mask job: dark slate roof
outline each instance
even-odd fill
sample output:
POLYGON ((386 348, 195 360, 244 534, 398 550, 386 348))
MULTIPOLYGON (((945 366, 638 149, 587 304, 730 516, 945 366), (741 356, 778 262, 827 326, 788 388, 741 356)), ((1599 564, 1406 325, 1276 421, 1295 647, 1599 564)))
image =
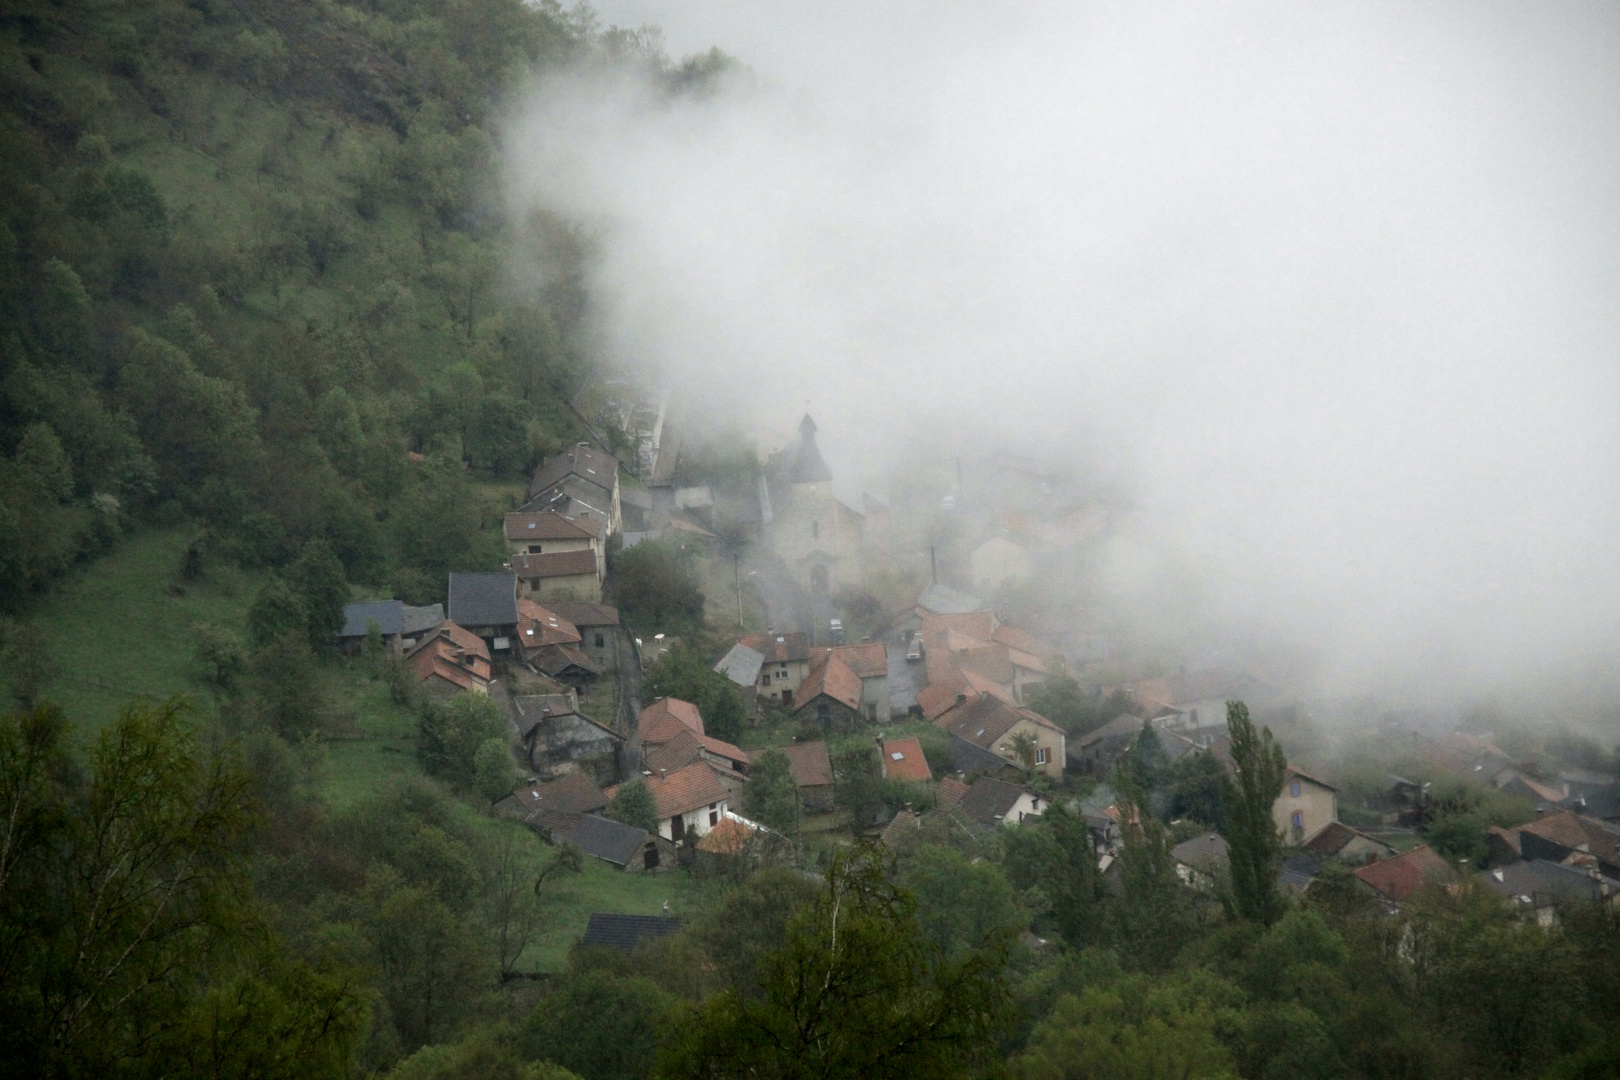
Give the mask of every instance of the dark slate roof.
POLYGON ((449 574, 448 603, 450 620, 463 626, 486 626, 515 625, 518 621, 516 576, 509 571, 496 572, 453 572, 449 574))
POLYGON ((1321 870, 1320 863, 1308 856, 1300 854, 1286 856, 1282 861, 1282 867, 1277 879, 1278 888, 1289 888, 1302 892, 1321 870))
POLYGON ((382 635, 399 635, 402 631, 402 616, 405 605, 399 600, 351 603, 344 606, 345 623, 338 636, 342 638, 362 638, 366 636, 368 621, 374 619, 378 622, 382 635))
POLYGON ((580 944, 586 947, 617 948, 627 952, 632 951, 639 945, 673 935, 679 928, 681 920, 671 917, 595 913, 590 915, 587 928, 580 944))
MULTIPOLYGON (((585 853, 622 868, 639 852, 649 836, 646 830, 593 814, 585 814, 569 836, 585 853)), ((592 916, 592 924, 596 919, 608 916, 592 916)))
POLYGON ((989 777, 981 777, 973 785, 958 805, 959 809, 973 819, 985 825, 999 824, 1025 791, 1022 786, 1003 782, 989 777))
POLYGON ((1229 859, 1229 848, 1227 842, 1218 833, 1212 832, 1188 840, 1173 847, 1169 853, 1174 860, 1190 867, 1206 872, 1227 867, 1229 859))
POLYGON ((538 467, 532 477, 529 490, 531 497, 573 478, 592 484, 610 494, 617 478, 618 460, 610 454, 581 442, 567 449, 538 467))
POLYGON ((413 636, 436 627, 445 621, 444 607, 439 603, 425 606, 416 606, 404 605, 402 609, 402 633, 406 636, 413 636))
POLYGON ((1538 900, 1543 903, 1552 900, 1599 900, 1620 890, 1620 882, 1607 877, 1593 878, 1585 869, 1545 860, 1537 859, 1508 865, 1477 875, 1477 879, 1493 891, 1523 903, 1538 900))
POLYGON ((977 773, 996 773, 1005 768, 1017 768, 1012 763, 990 751, 974 745, 961 737, 953 735, 951 741, 951 752, 952 770, 969 775, 977 773))

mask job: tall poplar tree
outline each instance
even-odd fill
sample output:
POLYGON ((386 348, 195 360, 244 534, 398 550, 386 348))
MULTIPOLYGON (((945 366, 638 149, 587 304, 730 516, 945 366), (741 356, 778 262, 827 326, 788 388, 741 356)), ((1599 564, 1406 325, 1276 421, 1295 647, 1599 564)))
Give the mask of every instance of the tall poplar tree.
POLYGON ((1287 766, 1285 753, 1267 728, 1257 732, 1244 702, 1228 701, 1228 729, 1233 767, 1231 775, 1222 774, 1221 785, 1234 907, 1241 917, 1269 926, 1282 914, 1282 902, 1275 886, 1281 863, 1281 838, 1272 816, 1272 807, 1281 790, 1287 766))

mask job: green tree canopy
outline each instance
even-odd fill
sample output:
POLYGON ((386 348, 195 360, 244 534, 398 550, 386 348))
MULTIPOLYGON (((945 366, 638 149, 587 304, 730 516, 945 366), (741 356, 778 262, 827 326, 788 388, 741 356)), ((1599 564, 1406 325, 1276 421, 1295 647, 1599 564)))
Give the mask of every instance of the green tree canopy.
POLYGON ((639 776, 619 785, 605 812, 608 817, 651 832, 657 832, 659 825, 656 806, 647 785, 639 776))
POLYGON ((1281 865, 1281 838, 1272 816, 1272 806, 1281 792, 1287 766, 1285 755, 1268 728, 1257 732, 1244 702, 1228 702, 1228 727, 1233 763, 1233 775, 1221 775, 1221 801, 1226 822, 1233 904, 1242 918, 1265 924, 1273 923, 1282 913, 1282 901, 1275 884, 1281 865))
POLYGON ((918 931, 913 898, 890 882, 874 845, 859 845, 836 854, 823 895, 791 924, 783 947, 762 960, 762 996, 750 999, 732 989, 719 993, 674 1024, 672 1044, 660 1063, 659 1075, 666 1078, 859 1078, 965 1077, 990 1060, 1005 1015, 1006 993, 1000 953, 974 953, 954 962, 943 959, 918 931))
POLYGON ((801 810, 799 792, 791 772, 788 757, 779 751, 770 750, 753 759, 750 766, 748 781, 743 793, 743 810, 751 818, 787 836, 796 836, 801 810))

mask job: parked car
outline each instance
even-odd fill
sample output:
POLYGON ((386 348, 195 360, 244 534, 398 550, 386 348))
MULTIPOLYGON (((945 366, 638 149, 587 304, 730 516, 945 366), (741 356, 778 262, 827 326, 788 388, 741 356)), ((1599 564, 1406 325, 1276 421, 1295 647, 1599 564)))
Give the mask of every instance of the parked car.
POLYGON ((922 640, 920 634, 912 636, 907 649, 906 658, 907 662, 918 662, 922 660, 924 655, 922 640))

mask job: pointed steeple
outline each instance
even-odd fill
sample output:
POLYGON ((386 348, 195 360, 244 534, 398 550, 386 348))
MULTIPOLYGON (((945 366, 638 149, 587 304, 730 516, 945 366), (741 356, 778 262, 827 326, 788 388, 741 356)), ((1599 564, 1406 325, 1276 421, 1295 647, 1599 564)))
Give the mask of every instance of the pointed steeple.
POLYGON ((815 442, 816 425, 807 412, 800 424, 801 440, 789 478, 791 483, 809 483, 831 481, 832 475, 815 442))

